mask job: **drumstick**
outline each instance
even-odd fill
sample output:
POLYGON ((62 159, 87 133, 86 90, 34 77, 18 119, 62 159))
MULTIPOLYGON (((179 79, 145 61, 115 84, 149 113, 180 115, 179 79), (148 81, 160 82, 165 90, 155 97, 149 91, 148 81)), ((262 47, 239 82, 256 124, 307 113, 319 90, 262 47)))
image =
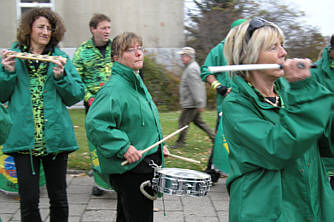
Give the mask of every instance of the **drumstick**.
MULTIPOLYGON (((179 133, 190 126, 187 125, 183 127, 170 134, 161 140, 155 143, 142 151, 142 153, 148 152, 149 151, 162 143, 173 136, 179 133)), ((121 163, 122 167, 123 166, 127 164, 129 162, 126 160, 121 163)))
POLYGON ((166 156, 174 157, 175 158, 189 162, 196 163, 196 164, 200 164, 200 161, 195 160, 188 158, 187 158, 173 154, 170 153, 166 156))
MULTIPOLYGON (((208 70, 213 73, 219 72, 236 71, 238 71, 262 70, 267 69, 282 69, 284 65, 280 64, 244 64, 242 65, 235 65, 217 66, 210 66, 209 65, 208 70)), ((311 67, 312 68, 316 68, 317 66, 316 64, 312 64, 311 67)))

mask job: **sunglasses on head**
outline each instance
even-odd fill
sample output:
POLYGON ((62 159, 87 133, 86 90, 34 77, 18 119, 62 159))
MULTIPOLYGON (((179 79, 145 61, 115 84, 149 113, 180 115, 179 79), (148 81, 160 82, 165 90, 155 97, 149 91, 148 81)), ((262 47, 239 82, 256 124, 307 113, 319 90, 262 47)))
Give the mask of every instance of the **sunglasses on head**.
POLYGON ((269 22, 264 19, 257 17, 253 19, 250 22, 246 32, 246 43, 248 43, 252 36, 255 30, 256 30, 265 26, 265 25, 269 22))

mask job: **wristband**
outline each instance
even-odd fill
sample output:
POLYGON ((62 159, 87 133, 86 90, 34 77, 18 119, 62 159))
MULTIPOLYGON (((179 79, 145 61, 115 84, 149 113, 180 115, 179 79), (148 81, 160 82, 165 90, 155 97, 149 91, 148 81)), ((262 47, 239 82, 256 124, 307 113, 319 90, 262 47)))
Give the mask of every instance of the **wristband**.
POLYGON ((89 108, 95 99, 94 97, 93 97, 89 99, 88 102, 88 107, 89 105, 89 108))
POLYGON ((220 85, 222 84, 216 80, 213 82, 212 82, 211 86, 214 90, 215 89, 220 85))

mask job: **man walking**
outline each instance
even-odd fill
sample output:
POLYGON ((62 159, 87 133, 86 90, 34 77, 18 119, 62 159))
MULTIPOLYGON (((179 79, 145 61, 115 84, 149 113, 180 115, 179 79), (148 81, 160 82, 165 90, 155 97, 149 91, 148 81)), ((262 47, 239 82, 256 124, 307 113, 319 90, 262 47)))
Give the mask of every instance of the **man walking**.
MULTIPOLYGON (((185 47, 177 53, 181 55, 181 59, 184 65, 185 65, 185 69, 182 75, 181 80, 179 91, 180 97, 180 104, 182 108, 182 112, 179 118, 179 128, 189 124, 192 122, 198 127, 207 133, 213 143, 216 136, 206 123, 202 120, 201 116, 201 112, 203 112, 206 105, 206 96, 205 85, 202 81, 200 77, 200 68, 198 64, 195 60, 195 50, 190 47, 185 47)), ((171 148, 176 148, 184 146, 186 140, 187 128, 180 133, 180 134, 174 146, 171 146, 171 148)))

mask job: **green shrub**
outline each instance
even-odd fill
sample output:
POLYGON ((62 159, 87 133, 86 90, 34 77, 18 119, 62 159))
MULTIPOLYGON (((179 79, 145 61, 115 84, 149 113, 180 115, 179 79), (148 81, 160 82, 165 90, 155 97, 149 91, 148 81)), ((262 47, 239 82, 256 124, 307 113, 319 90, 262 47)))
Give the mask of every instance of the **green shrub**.
POLYGON ((170 72, 161 64, 157 64, 151 56, 145 56, 145 60, 143 69, 142 69, 144 77, 144 81, 155 103, 160 111, 173 111, 179 109, 179 102, 178 89, 180 81, 179 77, 174 74, 170 72))

